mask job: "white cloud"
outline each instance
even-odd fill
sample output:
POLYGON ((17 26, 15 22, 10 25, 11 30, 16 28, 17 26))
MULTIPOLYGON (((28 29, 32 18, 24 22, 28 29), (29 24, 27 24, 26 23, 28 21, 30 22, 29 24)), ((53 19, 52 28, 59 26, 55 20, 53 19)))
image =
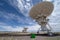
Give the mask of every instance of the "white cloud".
POLYGON ((9 13, 4 11, 0 11, 0 17, 3 17, 9 20, 13 19, 18 15, 12 14, 14 13, 9 13))
POLYGON ((23 0, 17 0, 18 4, 18 7, 20 11, 21 11, 24 16, 28 16, 28 13, 30 9, 33 4, 32 5, 32 0, 26 0, 26 2, 23 0))
POLYGON ((52 23, 50 24, 52 28, 52 31, 59 32, 60 32, 60 23, 52 23))
POLYGON ((36 24, 32 26, 28 26, 29 29, 27 30, 30 32, 37 32, 40 27, 40 25, 36 24))
POLYGON ((17 0, 8 0, 8 3, 16 9, 17 9, 17 2, 18 4, 17 0))
MULTIPOLYGON (((1 18, 5 18, 5 20, 9 20, 10 21, 15 20, 19 23, 23 23, 26 24, 24 23, 29 24, 35 24, 32 22, 34 21, 28 18, 24 17, 22 17, 20 16, 15 14, 2 11, 0 13, 1 13, 0 16, 1 18), (7 14, 4 14, 5 13, 7 14), (24 20, 24 18, 25 18, 25 19, 24 20)), ((4 25, 4 24, 3 23, 3 25, 4 25)), ((8 24, 7 23, 7 25, 8 25, 8 24)))
MULTIPOLYGON (((1 31, 17 31, 22 32, 22 31, 24 27, 20 26, 13 27, 11 26, 6 26, 0 25, 0 28, 1 28, 5 29, 3 30, 0 29, 1 31)), ((33 31, 37 32, 37 30, 41 27, 38 25, 35 25, 31 26, 24 26, 28 28, 27 32, 28 31, 29 32, 33 32, 33 31)))
MULTIPOLYGON (((23 26, 15 26, 17 27, 8 26, 4 25, 6 26, 0 25, 0 28, 1 28, 5 29, 3 30, 0 29, 1 32, 2 31, 10 31, 14 32, 14 31, 18 32, 22 32, 23 28, 26 27, 29 29, 26 31, 31 32, 37 32, 38 30, 41 26, 37 24, 31 26, 27 26, 21 27, 23 26)), ((49 25, 52 27, 52 31, 58 32, 56 31, 60 32, 59 29, 60 31, 60 26, 59 28, 60 24, 55 25, 56 23, 55 24, 53 23, 49 25), (57 26, 58 26, 58 27, 57 28, 57 26)))
POLYGON ((51 0, 42 0, 45 1, 53 1, 51 0))
POLYGON ((27 0, 25 1, 29 1, 31 0, 27 0))
MULTIPOLYGON (((59 12, 60 8, 60 4, 58 4, 60 1, 60 0, 56 1, 58 0, 50 0, 51 1, 55 1, 53 2, 54 6, 54 9, 51 15, 49 16, 50 22, 55 23, 60 23, 59 19, 60 21, 59 17, 60 19, 60 13, 59 15, 60 11, 59 12), (57 21, 56 22, 56 20, 57 20, 57 21)), ((48 1, 49 1, 49 0, 48 0, 48 1)))
MULTIPOLYGON (((0 28, 3 28, 4 30, 3 31, 18 31, 21 32, 23 30, 23 27, 17 26, 14 28, 12 26, 0 26, 0 28)), ((2 30, 1 31, 2 31, 2 30)))
POLYGON ((19 20, 19 22, 22 18, 19 16, 15 14, 2 11, 0 11, 0 17, 3 17, 8 20, 13 20, 11 19, 19 20), (4 13, 5 13, 5 14, 4 15, 4 13))
POLYGON ((5 18, 9 20, 14 19, 16 15, 15 14, 7 13, 9 14, 2 16, 5 18))

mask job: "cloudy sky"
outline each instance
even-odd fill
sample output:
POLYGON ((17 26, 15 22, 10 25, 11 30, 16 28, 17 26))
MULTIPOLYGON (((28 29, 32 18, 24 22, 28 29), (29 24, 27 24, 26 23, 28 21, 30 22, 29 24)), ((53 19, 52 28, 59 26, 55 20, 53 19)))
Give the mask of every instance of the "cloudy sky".
MULTIPOLYGON (((0 31, 22 31, 24 27, 27 27, 28 29, 28 31, 37 31, 39 28, 40 26, 36 23, 38 22, 34 22, 36 21, 30 18, 32 17, 29 17, 29 12, 32 7, 36 4, 40 2, 44 1, 46 0, 0 0, 0 31)), ((49 23, 53 30, 54 31, 60 31, 60 0, 47 0, 45 1, 49 1, 53 3, 54 5, 54 9, 52 13, 48 18, 50 19, 49 23)))

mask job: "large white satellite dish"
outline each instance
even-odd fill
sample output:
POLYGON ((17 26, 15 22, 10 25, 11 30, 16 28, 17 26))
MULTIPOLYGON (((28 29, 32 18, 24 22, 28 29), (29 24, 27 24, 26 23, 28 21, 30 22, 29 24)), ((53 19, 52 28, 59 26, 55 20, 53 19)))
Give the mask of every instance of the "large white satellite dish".
POLYGON ((39 3, 33 6, 30 11, 29 14, 31 18, 35 19, 38 23, 39 25, 40 23, 42 31, 48 31, 49 32, 46 26, 48 23, 48 19, 46 19, 52 12, 54 8, 54 6, 51 2, 45 1, 40 3, 39 3))
POLYGON ((35 18, 39 16, 41 17, 42 16, 46 16, 46 17, 50 15, 52 12, 54 7, 52 3, 50 2, 43 2, 39 3, 32 7, 30 11, 30 15, 33 19, 37 19, 35 18))

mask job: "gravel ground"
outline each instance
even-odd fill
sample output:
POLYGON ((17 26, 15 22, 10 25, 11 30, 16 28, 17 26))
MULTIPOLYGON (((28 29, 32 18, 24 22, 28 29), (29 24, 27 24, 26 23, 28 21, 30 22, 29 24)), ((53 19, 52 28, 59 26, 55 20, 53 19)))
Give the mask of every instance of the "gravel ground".
POLYGON ((28 34, 21 34, 9 33, 8 34, 6 33, 2 34, 1 32, 0 36, 0 40, 60 40, 60 34, 56 34, 53 36, 49 36, 46 34, 34 34, 36 35, 36 39, 35 37, 34 39, 30 37, 32 35, 28 34))
POLYGON ((60 36, 49 37, 47 36, 36 36, 36 38, 34 39, 30 38, 30 36, 0 36, 0 40, 60 40, 60 36))

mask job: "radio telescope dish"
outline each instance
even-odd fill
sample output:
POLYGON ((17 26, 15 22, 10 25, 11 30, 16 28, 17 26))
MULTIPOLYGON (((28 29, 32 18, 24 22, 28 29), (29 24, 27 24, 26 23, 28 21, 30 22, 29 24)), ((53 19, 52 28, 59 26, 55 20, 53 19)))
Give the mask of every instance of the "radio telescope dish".
MULTIPOLYGON (((44 1, 46 2, 44 2, 38 3, 38 4, 32 7, 29 14, 30 16, 31 17, 36 20, 36 23, 37 21, 39 25, 41 25, 41 31, 48 31, 46 32, 50 35, 52 35, 51 30, 51 28, 48 24, 49 19, 45 19, 52 13, 54 6, 51 2, 44 1), (47 24, 48 25, 50 29, 47 28, 47 24)), ((39 29, 37 33, 39 33, 39 31, 40 29, 39 29)))
POLYGON ((45 16, 45 17, 49 16, 52 12, 54 7, 52 3, 50 2, 45 1, 45 2, 38 3, 38 4, 32 7, 29 14, 31 18, 32 17, 33 19, 37 19, 35 18, 38 17, 45 16))

